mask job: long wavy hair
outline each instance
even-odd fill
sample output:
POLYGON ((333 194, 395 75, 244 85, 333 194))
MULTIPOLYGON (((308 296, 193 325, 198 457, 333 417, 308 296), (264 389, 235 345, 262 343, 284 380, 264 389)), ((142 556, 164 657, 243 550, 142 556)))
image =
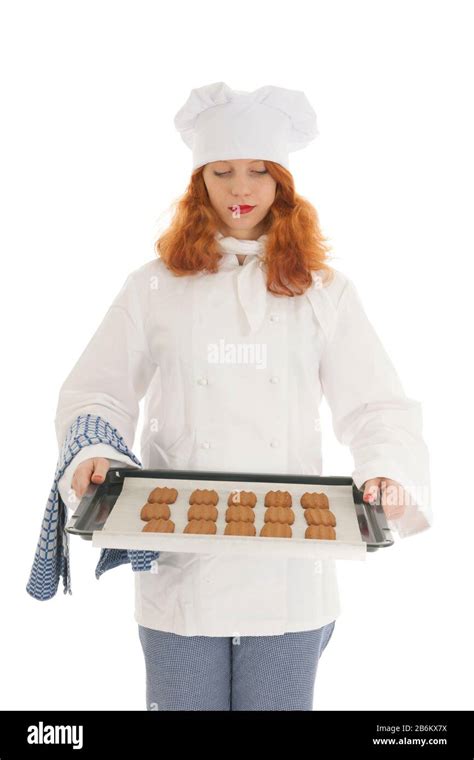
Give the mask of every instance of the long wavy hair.
MULTIPOLYGON (((263 221, 264 225, 262 232, 268 235, 266 242, 264 260, 267 282, 267 290, 276 295, 293 296, 303 294, 313 283, 312 271, 317 271, 322 280, 332 279, 333 271, 328 262, 331 247, 321 233, 317 211, 311 203, 296 193, 292 175, 281 164, 264 160, 266 168, 277 184, 274 201, 263 221)), ((222 223, 212 206, 202 174, 204 166, 193 171, 187 191, 171 205, 176 209, 170 226, 154 243, 155 252, 175 275, 182 276, 204 271, 212 274, 217 272, 222 256, 215 235, 222 223)))

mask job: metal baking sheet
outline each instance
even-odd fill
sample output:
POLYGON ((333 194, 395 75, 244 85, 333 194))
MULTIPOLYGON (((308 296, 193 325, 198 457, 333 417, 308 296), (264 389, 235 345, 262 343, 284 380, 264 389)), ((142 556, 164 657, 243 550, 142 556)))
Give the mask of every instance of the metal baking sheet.
POLYGON ((171 470, 148 470, 121 468, 109 471, 105 482, 99 486, 91 484, 65 529, 92 541, 94 546, 112 548, 161 550, 165 551, 251 554, 319 558, 364 559, 365 552, 392 545, 393 541, 380 504, 373 507, 364 503, 351 478, 335 476, 311 476, 171 470), (326 492, 330 501, 330 507, 337 519, 336 541, 304 539, 304 532, 307 526, 299 499, 305 490, 326 492), (288 490, 292 493, 295 522, 292 527, 293 535, 291 539, 262 537, 258 535, 263 522, 264 507, 263 498, 267 490, 288 490), (170 506, 171 516, 176 526, 174 534, 143 533, 144 522, 140 519, 139 512, 149 493, 157 485, 175 486, 179 493, 177 501, 170 506), (194 488, 214 488, 219 493, 217 534, 209 536, 183 534, 182 530, 187 522, 189 495, 194 488), (223 536, 228 493, 235 488, 255 491, 258 500, 255 508, 257 536, 223 536))
POLYGON ((115 505, 102 530, 93 534, 93 546, 114 548, 141 549, 219 554, 226 553, 245 555, 301 557, 364 559, 366 548, 359 530, 351 492, 346 486, 325 486, 324 490, 329 499, 330 507, 336 518, 336 540, 311 540, 304 537, 307 525, 299 497, 306 491, 315 489, 307 484, 278 483, 278 489, 291 491, 295 520, 292 526, 292 538, 272 538, 259 536, 260 530, 264 523, 264 497, 266 492, 276 488, 273 482, 201 481, 198 488, 215 489, 219 495, 216 535, 196 535, 182 533, 188 521, 189 496, 196 487, 196 479, 182 480, 166 479, 166 483, 152 478, 126 479, 115 505), (174 533, 143 533, 144 522, 140 518, 140 511, 152 489, 161 484, 178 489, 178 498, 170 507, 172 521, 176 524, 174 533), (256 536, 224 536, 228 494, 235 488, 254 491, 258 498, 254 508, 256 536))

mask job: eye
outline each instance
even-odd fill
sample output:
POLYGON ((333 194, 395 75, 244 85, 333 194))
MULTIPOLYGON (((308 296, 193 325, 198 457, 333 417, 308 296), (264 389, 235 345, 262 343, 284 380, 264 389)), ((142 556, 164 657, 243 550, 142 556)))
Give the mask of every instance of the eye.
MULTIPOLYGON (((266 174, 269 172, 266 169, 262 171, 256 170, 252 170, 254 174, 255 173, 261 175, 266 174)), ((220 177, 230 173, 231 172, 218 172, 214 171, 214 175, 220 177)))

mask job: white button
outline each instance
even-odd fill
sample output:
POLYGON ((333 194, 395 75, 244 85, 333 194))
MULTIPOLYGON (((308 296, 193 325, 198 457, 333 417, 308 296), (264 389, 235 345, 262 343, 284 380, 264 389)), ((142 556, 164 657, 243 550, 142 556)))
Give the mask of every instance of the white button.
POLYGON ((208 383, 208 381, 206 377, 201 377, 197 379, 198 384, 204 385, 207 385, 208 383))
POLYGON ((279 316, 277 314, 273 313, 270 316, 270 320, 274 322, 277 322, 279 320, 279 316))
POLYGON ((279 446, 280 445, 278 440, 277 439, 273 439, 270 444, 271 446, 275 448, 279 446))
POLYGON ((270 378, 270 382, 274 383, 278 383, 279 381, 279 377, 277 376, 273 376, 270 378))
POLYGON ((202 447, 207 449, 210 448, 210 442, 208 441, 203 441, 202 446, 202 447))

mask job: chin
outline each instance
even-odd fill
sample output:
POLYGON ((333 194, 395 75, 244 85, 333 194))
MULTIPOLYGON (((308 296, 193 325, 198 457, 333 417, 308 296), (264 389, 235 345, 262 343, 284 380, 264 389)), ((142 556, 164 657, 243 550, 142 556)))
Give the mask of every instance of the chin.
POLYGON ((230 229, 240 230, 245 229, 252 229, 256 226, 261 223, 262 219, 260 216, 253 216, 253 213, 248 215, 244 215, 239 218, 229 218, 225 221, 224 219, 222 220, 226 226, 230 229))

